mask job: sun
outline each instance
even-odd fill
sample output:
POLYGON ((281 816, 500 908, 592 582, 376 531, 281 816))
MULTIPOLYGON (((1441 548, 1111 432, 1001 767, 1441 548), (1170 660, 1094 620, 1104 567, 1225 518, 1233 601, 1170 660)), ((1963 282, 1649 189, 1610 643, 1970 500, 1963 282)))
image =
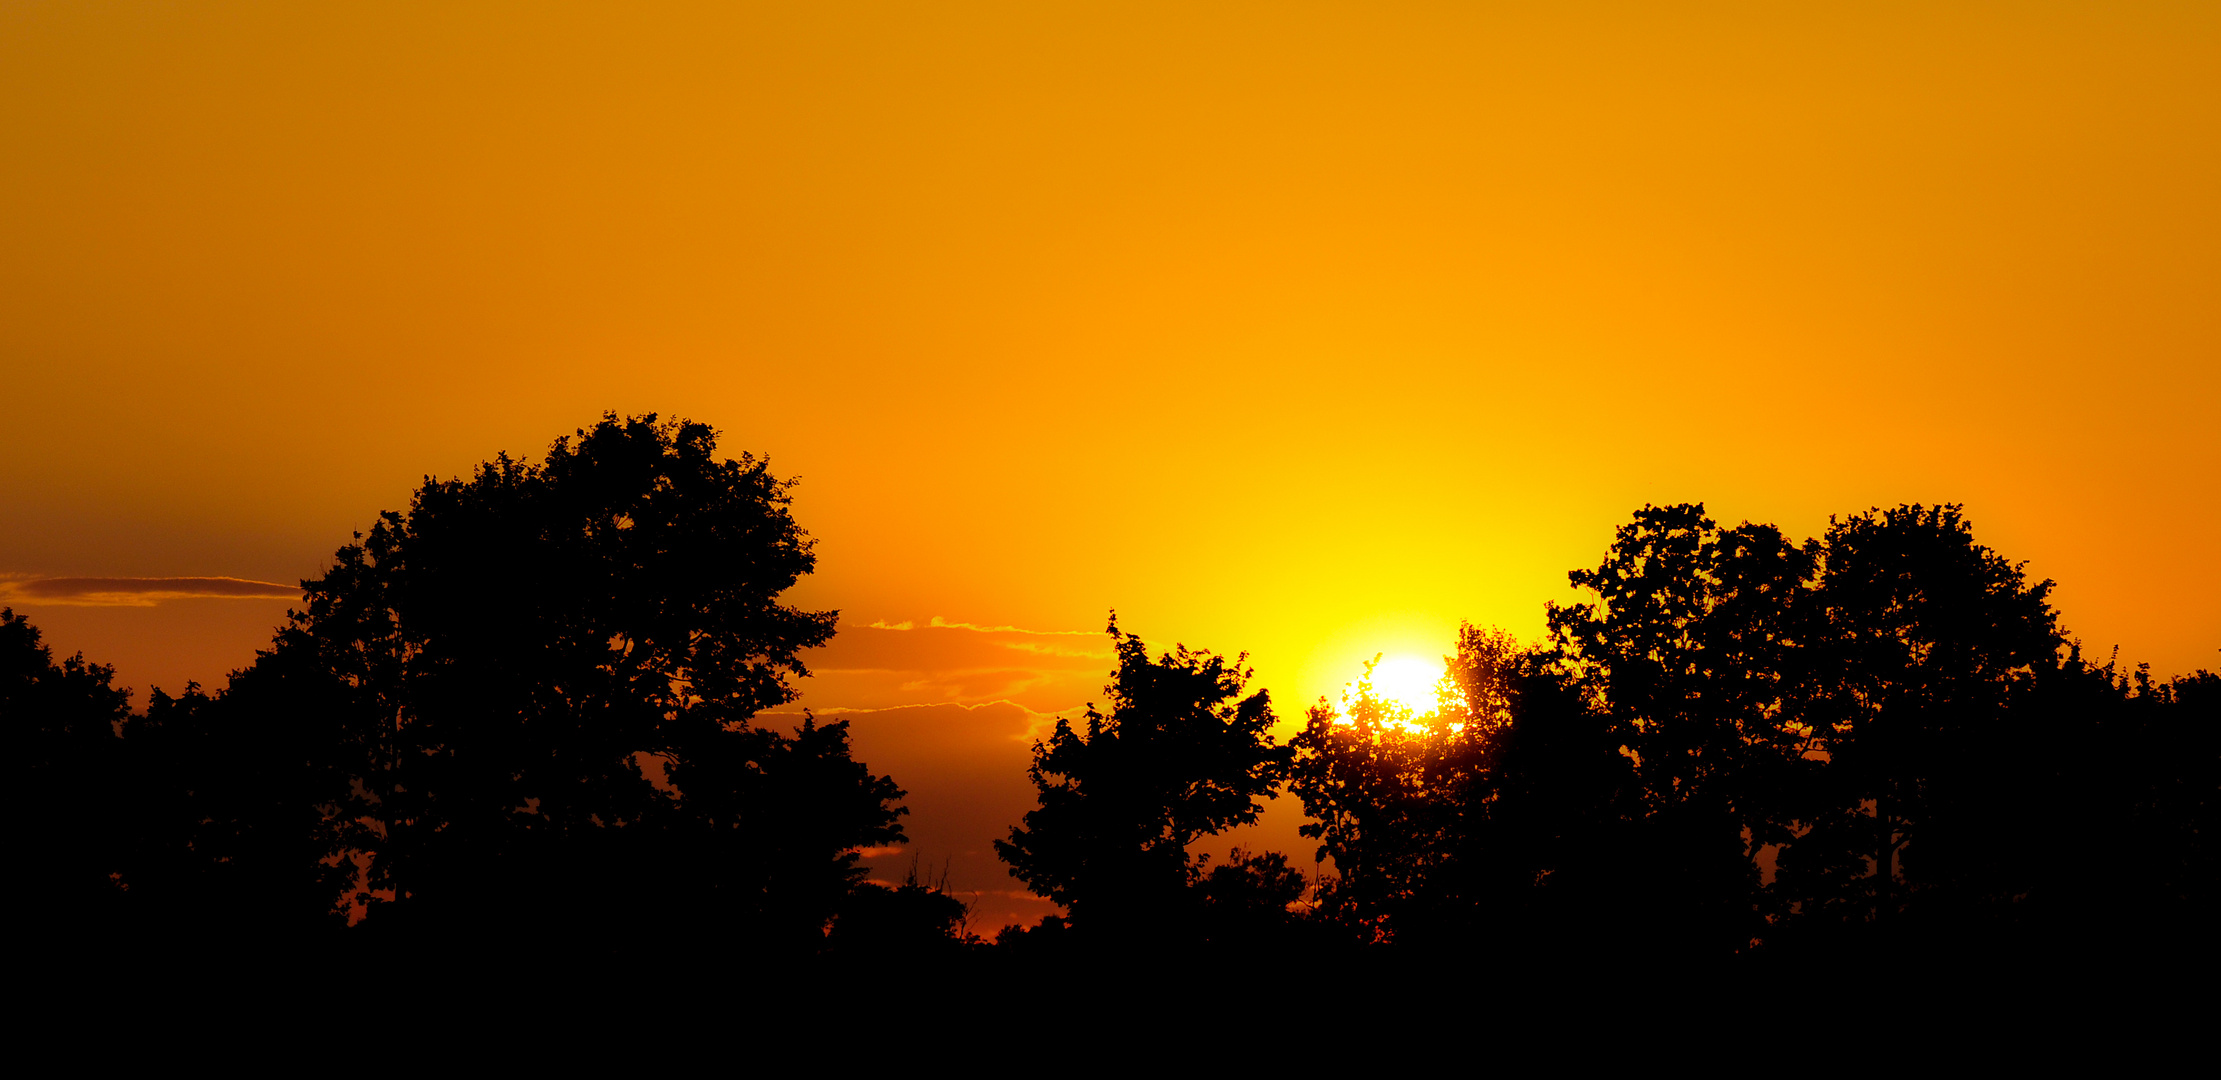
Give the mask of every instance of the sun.
POLYGON ((1436 686, 1444 674, 1445 668, 1441 661, 1406 655, 1384 657, 1371 671, 1374 692, 1383 700, 1397 702, 1410 708, 1414 714, 1426 714, 1435 711, 1437 705, 1436 686))

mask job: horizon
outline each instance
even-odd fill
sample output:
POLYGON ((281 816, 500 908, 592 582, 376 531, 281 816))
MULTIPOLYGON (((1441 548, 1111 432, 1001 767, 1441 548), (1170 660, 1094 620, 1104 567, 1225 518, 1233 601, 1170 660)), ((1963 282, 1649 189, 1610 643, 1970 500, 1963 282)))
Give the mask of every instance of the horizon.
MULTIPOLYGON (((2221 8, 2000 5, 1842 12, 1406 4, 1386 7, 958 4, 867 13, 746 4, 320 7, 243 3, 0 6, 0 342, 14 435, 0 462, 0 603, 34 620, 56 653, 114 665, 142 709, 152 687, 217 686, 269 644, 295 589, 429 477, 459 477, 502 452, 527 460, 607 414, 687 417, 718 429, 720 453, 768 460, 818 558, 784 602, 841 616, 790 707, 854 719, 859 759, 926 796, 910 827, 967 864, 965 888, 1002 888, 981 825, 1023 795, 1025 740, 1101 695, 1107 614, 1151 644, 1247 655, 1288 733, 1380 656, 1410 703, 1466 621, 1540 642, 1545 612, 1641 506, 1700 502, 1720 524, 1770 523, 1802 541, 1839 516, 1910 503, 1962 505, 1979 541, 2045 581, 2069 637, 2166 677, 2221 667, 2221 212, 2221 8), (957 806, 992 764, 994 799, 957 806)), ((1252 832, 1295 854, 1299 810, 1283 797, 1252 832)))

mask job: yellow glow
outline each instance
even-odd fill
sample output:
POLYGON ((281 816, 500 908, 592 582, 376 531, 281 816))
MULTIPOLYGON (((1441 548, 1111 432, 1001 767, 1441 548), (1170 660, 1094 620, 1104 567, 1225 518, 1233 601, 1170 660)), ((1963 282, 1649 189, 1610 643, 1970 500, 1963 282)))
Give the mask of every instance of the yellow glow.
MULTIPOLYGON (((1381 652, 1380 692, 1421 712, 1463 619, 1539 640, 1544 610, 1642 504, 1703 500, 1719 522, 1771 521, 1801 539, 1838 514, 1905 501, 1963 501, 1980 539, 2047 579, 2070 633, 2170 674, 2214 665, 2221 636, 2221 305, 2221 5, 1032 4, 995 0, 906 5, 417 0, 365 4, 0 3, 0 400, 12 406, 0 468, 0 603, 30 612, 58 653, 114 662, 128 685, 213 683, 254 656, 291 600, 184 595, 149 606, 40 606, 6 595, 12 578, 299 580, 426 476, 462 474, 501 449, 526 456, 606 410, 688 416, 720 427, 725 451, 767 453, 822 561, 788 603, 840 610, 853 661, 819 664, 800 704, 822 709, 1013 701, 1046 714, 1090 701, 1106 664, 1049 666, 1035 646, 1090 648, 1110 609, 1151 643, 1245 652, 1290 736, 1381 652), (985 639, 959 657, 947 622, 1081 634, 985 639), (854 629, 914 622, 915 657, 854 629)), ((915 792, 993 772, 1031 799, 1016 720, 994 767, 888 749, 867 760, 915 792)), ((1283 810, 1250 847, 1310 850, 1283 810)), ((999 817, 950 847, 984 850, 999 817)))
MULTIPOLYGON (((17 451, 0 455, 0 574, 298 579, 426 474, 455 475, 500 449, 526 454, 608 409, 694 416, 803 481, 796 507, 824 562, 796 601, 858 617, 1090 629, 1112 608, 1148 635, 1252 653, 1260 682, 1289 704, 1337 693, 1371 654, 1440 651, 1463 619, 1539 635, 1542 609, 1642 503, 1703 499, 1721 521, 1762 520, 1811 536, 1834 514, 1906 500, 1965 501, 1982 539, 2051 579, 2073 632, 2173 673, 2212 663, 2221 574, 2206 555, 2215 531, 2221 214, 2221 5, 1960 5, 1750 12, 1473 5, 918 5, 857 14, 837 5, 265 4, 7 5, 0 31, 0 360, 17 451)), ((216 679, 262 644, 283 603, 205 657, 181 607, 60 612, 59 643, 128 663, 132 681, 216 679)))
POLYGON ((1375 692, 1381 699, 1401 704, 1418 716, 1434 712, 1437 705, 1437 685, 1444 675, 1444 667, 1440 661, 1414 656, 1400 655, 1385 658, 1372 670, 1372 681, 1375 692))

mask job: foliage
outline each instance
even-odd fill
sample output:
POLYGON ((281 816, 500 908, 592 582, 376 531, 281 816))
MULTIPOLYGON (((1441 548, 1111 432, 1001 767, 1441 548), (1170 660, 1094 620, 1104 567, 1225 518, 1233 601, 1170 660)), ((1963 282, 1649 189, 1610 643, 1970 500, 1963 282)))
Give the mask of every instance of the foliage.
POLYGON ((1427 920, 1440 918, 1460 875, 1453 863, 1488 810, 1500 751, 1514 723, 1513 678, 1525 655, 1509 633, 1463 624, 1432 711, 1423 714, 1379 696, 1370 681, 1375 657, 1338 709, 1323 699, 1307 711, 1305 728, 1291 743, 1296 751, 1290 788, 1314 820, 1300 827, 1301 835, 1321 840, 1315 857, 1332 860, 1337 873, 1322 884, 1318 901, 1321 915, 1351 931, 1361 941, 1389 942, 1427 920))
MULTIPOLYGON (((1696 505, 1640 510, 1596 566, 1570 575, 1587 599, 1547 609, 1550 639, 1528 651, 1501 632, 1463 626, 1434 710, 1420 715, 1377 696, 1368 670, 1337 709, 1321 700, 1289 747, 1273 745, 1270 700, 1236 659, 1182 647, 1158 657, 1111 625, 1117 661, 1105 701, 1033 748, 1039 803, 996 849, 1021 879, 1070 913, 997 936, 998 954, 1044 965, 1108 943, 1330 956, 1339 941, 1491 963, 1891 950, 2171 947, 2212 943, 2214 798, 2221 789, 2221 677, 2205 672, 2169 681, 2089 660, 2060 633, 2045 583, 1976 542, 1958 507, 1904 506, 1837 519, 1821 540, 1794 545, 1768 525, 1721 528, 1696 505), (1284 780, 1315 819, 1303 829, 1337 870, 1314 891, 1280 853, 1190 858, 1196 840, 1255 819, 1284 780)), ((801 651, 830 637, 834 616, 778 603, 813 560, 779 481, 754 459, 720 460, 701 425, 610 418, 531 465, 500 457, 464 480, 426 481, 410 505, 343 549, 266 651, 219 694, 154 692, 137 716, 107 667, 54 656, 27 619, 0 610, 0 719, 14 742, 25 952, 50 958, 165 954, 191 963, 404 942, 415 955, 656 958, 814 952, 835 962, 968 963, 967 909, 942 884, 862 882, 855 849, 899 840, 900 790, 850 757, 845 726, 805 720, 791 735, 752 726, 760 709, 791 701, 801 651)))
POLYGON ((124 867, 122 850, 133 823, 119 797, 129 792, 119 781, 120 727, 129 720, 128 691, 113 686, 113 667, 89 663, 80 654, 56 663, 36 628, 11 609, 0 610, 0 711, 13 747, 6 763, 15 814, 16 914, 31 939, 62 937, 113 912, 121 898, 116 876, 124 867))
POLYGON ((1321 840, 1316 859, 1333 859, 1336 875, 1322 886, 1320 901, 1325 916, 1356 931, 1362 940, 1383 941, 1392 939, 1395 916, 1427 891, 1430 876, 1448 854, 1468 781, 1487 747, 1486 735, 1455 722, 1449 708, 1420 716, 1401 703, 1380 698, 1371 682, 1374 658, 1339 710, 1322 699, 1306 711, 1306 727, 1294 738, 1290 788, 1314 820, 1299 827, 1301 836, 1321 840))
POLYGON ((788 486, 754 458, 719 459, 709 427, 648 417, 604 422, 554 444, 539 465, 500 456, 466 479, 425 481, 406 513, 388 512, 321 577, 304 583, 306 603, 229 695, 318 728, 317 759, 338 767, 330 797, 350 827, 334 846, 367 861, 366 889, 391 902, 370 913, 370 925, 409 932, 529 935, 536 925, 563 924, 591 939, 667 931, 800 943, 815 937, 859 878, 854 847, 900 840, 898 788, 850 760, 844 725, 807 722, 791 737, 749 725, 757 711, 792 700, 789 678, 808 674, 797 653, 831 637, 836 613, 795 610, 777 599, 814 565, 809 542, 789 513, 788 486))
POLYGON ((1277 852, 1250 853, 1237 846, 1224 863, 1210 867, 1207 857, 1198 859, 1191 867, 1191 892, 1197 912, 1196 936, 1217 947, 1234 949, 1267 949, 1288 943, 1301 923, 1292 908, 1311 887, 1304 874, 1288 863, 1287 855, 1277 852))
POLYGON ((842 907, 827 935, 828 954, 886 964, 947 962, 984 943, 969 931, 970 907, 950 891, 946 867, 934 881, 923 878, 915 861, 899 886, 867 881, 854 890, 842 907))
POLYGON ((1320 888, 1319 911, 1368 941, 1506 955, 1501 926, 1521 925, 1560 954, 1722 956, 1764 943, 1794 951, 1857 935, 1904 945, 2009 933, 2094 934, 2109 921, 2189 935, 2214 892, 2209 820, 2221 725, 2195 709, 2212 675, 2163 684, 2062 657, 2045 584, 1978 544, 1956 507, 1898 507, 1839 520, 1822 540, 1794 545, 1769 525, 1717 526, 1698 506, 1646 507, 1618 535, 1600 566, 1570 576, 1592 599, 1547 610, 1552 640, 1536 653, 1480 648, 1467 627, 1437 713, 1419 716, 1377 697, 1363 679, 1339 711, 1321 702, 1298 740, 1293 785, 1315 820, 1304 828, 1340 873, 1320 888), (2132 864, 2101 873, 2060 858, 2061 849, 2139 853, 2132 864))
POLYGON ((1635 769, 1646 841, 1636 845, 1660 902, 1643 905, 1639 913, 1662 927, 1704 927, 1699 933, 1733 944, 1760 932, 1764 903, 1756 858, 1762 848, 1790 840, 1797 824, 1784 796, 1810 775, 1811 733, 1785 705, 1785 686, 1792 686, 1799 626, 1819 555, 1813 545, 1795 546, 1771 526, 1746 524, 1723 530, 1697 504, 1645 508, 1619 530, 1603 564, 1569 574, 1572 584, 1595 595, 1593 602, 1548 606, 1552 666, 1605 718, 1635 769))
POLYGON ((1290 754, 1269 737, 1274 718, 1266 692, 1243 693, 1250 674, 1243 661, 1181 646, 1153 661, 1139 636, 1118 632, 1114 617, 1109 629, 1118 663, 1106 692, 1108 709, 1088 706, 1083 731, 1061 718, 1047 742, 1036 742, 1031 774, 1039 791, 1039 803, 995 850, 1030 888, 1068 908, 1073 928, 1126 937, 1173 925, 1184 915, 1189 874, 1186 846, 1206 835, 1256 820, 1264 798, 1283 782, 1290 754))
POLYGON ((13 760, 15 789, 23 809, 19 849, 27 903, 40 947, 67 948, 84 955, 187 951, 220 943, 235 955, 261 942, 333 922, 336 898, 348 875, 329 848, 335 807, 307 739, 314 724, 260 725, 252 707, 219 710, 195 685, 174 697, 155 688, 142 715, 128 712, 128 692, 112 686, 113 669, 74 657, 56 664, 29 621, 0 611, 0 711, 23 753, 13 760))
MULTIPOLYGON (((2036 692, 2041 672, 2057 672, 2063 639, 2048 601, 2051 582, 2027 583, 2021 568, 1976 542, 1958 507, 1911 505, 1834 520, 1821 545, 1821 577, 1803 642, 1809 662, 1802 710, 1827 765, 1810 789, 1809 830, 1783 853, 1785 888, 1811 916, 1832 908, 1838 917, 1887 919, 1901 908, 1910 893, 1936 890, 2008 848, 2015 823, 1997 817, 2048 793, 2016 790, 2008 750, 2027 735, 2015 732, 2016 704, 2036 692)), ((1987 886, 1961 881, 1960 898, 1987 886)))
POLYGON ((1434 947, 1461 950, 1495 962, 1538 959, 1530 953, 1546 950, 1554 963, 1588 954, 1638 955, 1679 934, 1650 925, 1659 900, 1640 782, 1610 713, 1598 709, 1577 681, 1551 668, 1547 653, 1530 652, 1500 675, 1510 716, 1494 736, 1487 772, 1467 791, 1454 851, 1432 889, 1423 938, 1434 947))

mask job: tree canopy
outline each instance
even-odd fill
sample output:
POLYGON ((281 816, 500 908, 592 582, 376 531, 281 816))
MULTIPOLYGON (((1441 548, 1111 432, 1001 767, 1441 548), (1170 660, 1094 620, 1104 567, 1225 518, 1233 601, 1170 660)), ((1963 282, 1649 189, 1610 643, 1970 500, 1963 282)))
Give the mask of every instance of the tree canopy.
MULTIPOLYGON (((902 841, 900 789, 851 758, 845 724, 805 722, 788 734, 753 725, 760 710, 793 701, 803 651, 832 637, 837 613, 796 609, 779 598, 815 565, 810 542, 789 512, 789 486, 755 457, 722 458, 707 425, 611 416, 529 462, 502 455, 461 479, 425 479, 406 511, 386 512, 313 579, 271 644, 219 694, 154 695, 143 718, 128 715, 104 668, 48 661, 29 626, 9 613, 0 627, 9 717, 34 716, 41 732, 30 780, 55 789, 56 828, 33 830, 88 864, 55 877, 95 896, 129 892, 145 913, 267 937, 359 920, 359 937, 425 952, 505 950, 607 955, 686 939, 696 952, 811 952, 861 888, 858 848, 902 841), (128 819, 90 842, 88 806, 128 819)), ((871 893, 861 923, 901 938, 900 916, 948 925, 942 892, 915 888, 888 901, 871 893)))
POLYGON ((1909 505, 1836 519, 1822 541, 1819 583, 1801 627, 1806 658, 1798 716, 1828 763, 1799 794, 1810 801, 1798 811, 1808 827, 1784 851, 1785 888, 1810 918, 1825 909, 1842 918, 1888 920, 1922 891, 1933 895, 1951 877, 1984 876, 1979 867, 2012 841, 1994 823, 2040 791, 2015 791, 2012 747, 2035 735, 2021 702, 2033 695, 2042 672, 2059 673, 2065 641, 2048 600, 2052 582, 2027 582, 2021 567, 1976 542, 1958 507, 1909 505))
POLYGON ((1036 743, 1030 772, 1039 790, 1039 805, 995 847, 1020 881, 1068 908, 1075 929, 1129 936, 1166 932, 1184 914, 1191 867, 1186 847, 1205 835, 1257 820, 1264 798, 1282 783, 1291 753, 1269 737, 1274 717, 1266 691, 1245 692, 1250 673, 1243 661, 1181 646, 1152 660, 1143 639, 1117 630, 1115 616, 1109 628, 1118 662, 1106 691, 1107 709, 1090 704, 1081 729, 1061 717, 1048 740, 1036 743))
MULTIPOLYGON (((1338 707, 1321 698, 1290 745, 1274 743, 1272 703, 1240 656, 1180 647, 1154 656, 1139 636, 1108 626, 1116 662, 1103 698, 1032 747, 1037 806, 993 846, 1020 881, 1067 912, 999 936, 996 955, 1033 959, 1206 947, 1260 956, 1358 949, 1480 962, 1946 954, 1952 949, 2211 941, 2216 880, 2211 821, 2221 778, 2221 678, 2205 672, 2169 681, 2088 658, 2060 629, 2047 582, 1979 543, 1959 507, 1909 505, 1849 515, 1802 544, 1763 524, 1719 525, 1698 504, 1643 508, 1571 582, 1582 598, 1546 609, 1547 638, 1525 647, 1501 631, 1462 626, 1433 710, 1413 710, 1374 693, 1368 668, 1338 707), (1280 852, 1191 855, 1200 840, 1255 821, 1283 784, 1303 803, 1325 872, 1311 878, 1280 852)), ((27 619, 0 609, 0 717, 19 805, 22 926, 39 953, 270 949, 301 956, 340 942, 390 956, 650 960, 762 957, 947 965, 981 953, 948 882, 867 883, 858 850, 902 841, 902 790, 852 757, 843 722, 768 731, 755 718, 795 699, 805 651, 832 636, 836 616, 781 601, 815 561, 782 481, 755 457, 721 458, 707 426, 612 415, 531 462, 500 456, 463 478, 431 480, 338 552, 268 647, 217 692, 153 690, 139 713, 106 666, 54 655, 27 619)))
POLYGON ((810 542, 789 513, 788 487, 755 458, 721 459, 708 426, 646 417, 604 422, 554 444, 539 464, 500 456, 467 478, 425 481, 406 512, 389 512, 304 588, 306 601, 236 691, 250 694, 262 680, 307 686, 277 695, 335 715, 329 738, 349 787, 339 816, 355 824, 345 839, 367 864, 366 888, 392 905, 369 920, 473 928, 530 925, 534 911, 564 923, 597 922, 633 933, 661 924, 806 936, 824 924, 857 877, 852 848, 900 839, 898 788, 849 760, 844 725, 807 723, 791 737, 749 725, 759 710, 793 700, 791 679, 808 674, 797 653, 832 637, 836 613, 798 610, 778 598, 814 565, 810 542))
POLYGON ((128 794, 117 749, 119 730, 130 721, 128 691, 113 685, 113 667, 89 663, 80 654, 57 662, 34 626, 11 609, 0 609, 0 716, 7 719, 9 789, 16 809, 17 919, 35 935, 66 935, 111 914, 116 898, 109 879, 126 865, 131 816, 118 797, 128 794))

